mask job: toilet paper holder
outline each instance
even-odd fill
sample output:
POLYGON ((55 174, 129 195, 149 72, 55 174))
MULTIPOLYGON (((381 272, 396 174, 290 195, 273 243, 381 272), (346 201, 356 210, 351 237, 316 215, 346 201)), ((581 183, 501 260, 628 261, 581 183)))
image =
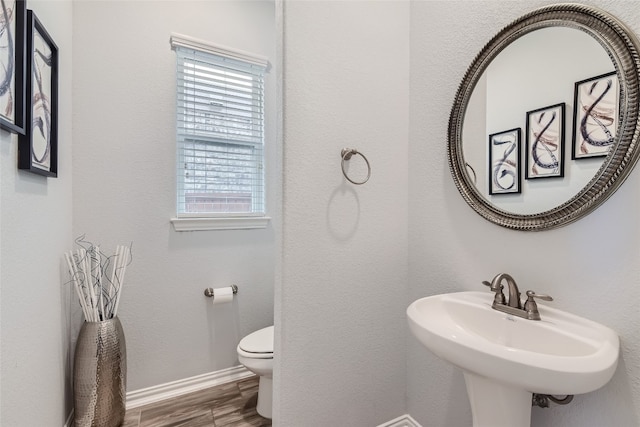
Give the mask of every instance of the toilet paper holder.
MULTIPOLYGON (((211 288, 207 288, 204 290, 204 294, 206 297, 215 298, 215 289, 210 287, 211 288)), ((231 285, 232 291, 234 295, 237 294, 238 290, 238 287, 235 285, 231 285)))

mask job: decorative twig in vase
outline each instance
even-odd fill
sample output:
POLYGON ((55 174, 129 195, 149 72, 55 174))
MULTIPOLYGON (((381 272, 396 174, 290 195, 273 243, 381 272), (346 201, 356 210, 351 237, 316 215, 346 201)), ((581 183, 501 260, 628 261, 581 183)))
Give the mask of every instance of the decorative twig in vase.
POLYGON ((86 321, 95 322, 107 320, 116 317, 124 283, 127 265, 131 262, 131 246, 117 245, 115 255, 108 256, 101 252, 100 248, 85 240, 83 235, 75 241, 81 247, 75 251, 65 252, 65 259, 86 321))

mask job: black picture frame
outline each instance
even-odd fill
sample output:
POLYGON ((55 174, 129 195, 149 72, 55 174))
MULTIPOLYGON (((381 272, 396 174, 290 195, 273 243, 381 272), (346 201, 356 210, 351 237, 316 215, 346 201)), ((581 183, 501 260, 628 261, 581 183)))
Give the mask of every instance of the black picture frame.
POLYGON ((58 49, 51 37, 33 11, 27 9, 27 41, 26 45, 27 67, 27 76, 28 80, 26 92, 27 105, 25 134, 19 136, 18 159, 18 167, 43 176, 52 177, 57 177, 58 171, 58 49))
POLYGON ((515 128, 489 135, 489 195, 516 194, 521 193, 521 128, 515 128))
POLYGON ((574 90, 574 104, 572 150, 572 160, 606 156, 615 142, 619 117, 619 81, 615 71, 576 82, 574 90))
POLYGON ((7 47, 0 51, 0 128, 10 132, 22 135, 25 133, 25 101, 26 97, 25 40, 26 12, 26 0, 0 0, 0 45, 7 47))
POLYGON ((558 178, 564 177, 565 139, 565 121, 566 103, 559 103, 530 111, 526 113, 526 130, 525 179, 558 178))

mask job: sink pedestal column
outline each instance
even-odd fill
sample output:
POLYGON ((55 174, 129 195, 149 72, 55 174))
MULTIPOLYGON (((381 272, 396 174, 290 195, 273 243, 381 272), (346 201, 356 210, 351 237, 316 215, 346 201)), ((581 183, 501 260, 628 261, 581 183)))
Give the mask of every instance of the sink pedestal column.
POLYGON ((473 420, 473 427, 530 427, 531 419, 532 394, 521 389, 499 383, 490 379, 465 371, 464 375, 468 395, 471 405, 473 420))

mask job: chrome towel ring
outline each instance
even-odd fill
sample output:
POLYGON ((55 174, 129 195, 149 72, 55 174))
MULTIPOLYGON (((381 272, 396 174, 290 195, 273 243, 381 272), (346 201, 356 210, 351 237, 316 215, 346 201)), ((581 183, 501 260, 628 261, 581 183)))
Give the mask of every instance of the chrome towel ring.
POLYGON ((341 165, 342 171, 345 178, 350 182, 356 185, 362 185, 368 181, 371 175, 371 168, 368 159, 360 152, 355 149, 347 148, 343 148, 341 151, 341 159, 342 157, 341 165), (345 161, 349 161, 353 155, 357 155, 356 154, 362 157, 366 163, 368 171, 367 176, 363 181, 359 182, 352 180, 347 174, 345 170, 345 161))

